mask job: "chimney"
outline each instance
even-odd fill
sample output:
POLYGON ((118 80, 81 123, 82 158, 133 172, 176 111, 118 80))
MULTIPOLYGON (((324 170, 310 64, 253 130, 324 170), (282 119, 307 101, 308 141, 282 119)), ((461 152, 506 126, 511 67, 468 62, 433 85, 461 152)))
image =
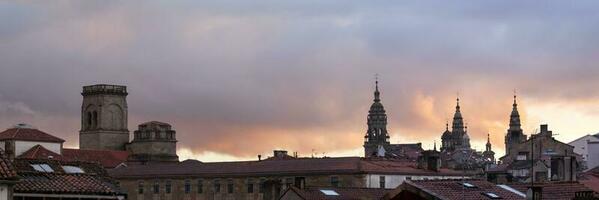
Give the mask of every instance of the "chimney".
POLYGON ((547 124, 543 124, 540 126, 541 132, 540 133, 544 134, 548 132, 548 125, 547 124))
POLYGON ((418 159, 418 168, 433 171, 439 171, 441 165, 440 162, 440 157, 439 152, 432 150, 428 150, 422 152, 418 159))
POLYGON ((261 161, 261 155, 258 155, 258 161, 261 161))

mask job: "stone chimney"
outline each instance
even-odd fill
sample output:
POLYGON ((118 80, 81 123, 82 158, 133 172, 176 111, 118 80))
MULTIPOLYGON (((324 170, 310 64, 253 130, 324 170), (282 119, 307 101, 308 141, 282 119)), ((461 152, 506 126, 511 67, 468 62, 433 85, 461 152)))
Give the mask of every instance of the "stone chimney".
POLYGON ((550 136, 551 138, 552 134, 552 131, 550 131, 548 130, 548 126, 547 124, 543 124, 541 125, 540 126, 540 130, 541 128, 539 135, 550 136))
POLYGON ((441 164, 440 158, 440 154, 438 151, 432 150, 428 150, 422 152, 418 159, 418 168, 433 171, 439 171, 441 164))

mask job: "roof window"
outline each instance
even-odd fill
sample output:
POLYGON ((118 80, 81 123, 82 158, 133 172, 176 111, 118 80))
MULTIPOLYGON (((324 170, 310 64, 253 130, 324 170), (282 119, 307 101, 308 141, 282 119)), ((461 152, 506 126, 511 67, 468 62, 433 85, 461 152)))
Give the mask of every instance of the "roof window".
POLYGON ((320 190, 322 193, 328 196, 339 196, 339 194, 333 190, 320 190))
POLYGON ((46 172, 50 173, 55 171, 47 164, 31 164, 31 165, 34 169, 35 170, 39 172, 46 172))
POLYGON ((476 188, 476 186, 472 184, 467 182, 462 182, 464 183, 461 183, 464 187, 469 188, 476 188))
POLYGON ((75 166, 62 166, 62 167, 65 172, 70 174, 85 173, 84 170, 79 167, 75 166))
POLYGON ((482 194, 490 198, 491 199, 502 199, 500 196, 494 193, 490 192, 483 192, 482 194))

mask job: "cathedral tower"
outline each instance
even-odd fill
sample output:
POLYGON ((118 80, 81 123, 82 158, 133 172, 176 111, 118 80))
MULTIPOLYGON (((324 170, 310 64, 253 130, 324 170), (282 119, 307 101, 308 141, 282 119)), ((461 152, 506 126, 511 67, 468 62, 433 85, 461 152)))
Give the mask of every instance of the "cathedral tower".
POLYGON ((526 141, 526 137, 523 133, 521 126, 520 116, 517 107, 517 97, 518 96, 514 95, 513 108, 510 117, 509 128, 505 137, 505 142, 506 148, 505 146, 506 155, 509 154, 511 148, 516 144, 526 141))
POLYGON ((374 101, 370 108, 369 113, 367 119, 368 130, 364 137, 365 138, 364 147, 365 153, 365 157, 369 157, 375 155, 379 150, 379 146, 384 148, 390 145, 388 132, 386 128, 387 124, 387 117, 386 112, 381 102, 380 95, 378 88, 378 79, 375 83, 374 101))
POLYGON ((453 119, 451 133, 447 124, 446 125, 446 131, 442 135, 442 144, 441 151, 453 151, 457 149, 464 148, 470 149, 470 141, 469 137, 467 133, 467 127, 464 125, 464 121, 461 113, 461 109, 459 99, 458 97, 456 100, 456 108, 453 119))
POLYGON ((111 150, 125 150, 125 146, 129 141, 129 132, 127 128, 127 118, 128 112, 126 98, 127 94, 126 86, 98 84, 100 85, 84 86, 82 93, 83 99, 81 111, 81 126, 79 142, 80 149, 111 150))

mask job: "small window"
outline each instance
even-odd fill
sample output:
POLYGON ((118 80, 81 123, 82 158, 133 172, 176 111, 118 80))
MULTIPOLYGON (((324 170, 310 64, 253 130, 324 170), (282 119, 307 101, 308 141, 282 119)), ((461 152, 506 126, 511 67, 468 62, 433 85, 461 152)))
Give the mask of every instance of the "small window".
POLYGON ((254 191, 254 186, 253 179, 248 179, 247 182, 247 193, 253 193, 254 191))
POLYGON ((199 179, 198 182, 197 189, 197 193, 203 193, 203 183, 202 179, 199 179))
POLYGON ((285 180, 285 184, 287 188, 291 186, 293 183, 293 178, 289 177, 291 178, 286 178, 285 180))
POLYGON ((63 170, 67 173, 73 174, 76 173, 85 173, 80 167, 74 166, 62 166, 63 170))
POLYGON ((334 176, 330 178, 331 185, 334 187, 338 187, 339 185, 339 178, 336 176, 334 176))
POLYGON ((170 181, 166 181, 165 188, 165 193, 170 194, 172 190, 172 182, 170 181))
POLYGON ((228 180, 227 183, 227 192, 229 193, 233 193, 234 189, 234 185, 232 180, 228 180))
POLYGON ((138 184, 138 194, 143 194, 144 192, 144 185, 143 181, 139 181, 138 184))
POLYGON ((188 194, 191 192, 191 185, 190 180, 185 180, 184 189, 185 193, 188 194))
POLYGON ((339 196, 339 195, 336 191, 332 190, 320 190, 322 193, 328 196, 339 196))
POLYGON ((41 172, 46 172, 51 173, 55 171, 47 164, 31 164, 31 165, 34 169, 35 170, 41 172))
POLYGON ((386 187, 385 185, 386 183, 385 176, 380 176, 379 181, 379 186, 380 188, 384 188, 386 187))
POLYGON ((220 193, 220 187, 221 189, 220 181, 218 180, 214 180, 214 192, 216 193, 220 193))
POLYGON ((153 188, 153 193, 155 194, 159 194, 160 190, 160 187, 159 182, 157 179, 154 183, 153 188))
POLYGON ((264 193, 264 192, 266 185, 265 186, 266 179, 262 178, 260 179, 259 188, 259 193, 264 193))

